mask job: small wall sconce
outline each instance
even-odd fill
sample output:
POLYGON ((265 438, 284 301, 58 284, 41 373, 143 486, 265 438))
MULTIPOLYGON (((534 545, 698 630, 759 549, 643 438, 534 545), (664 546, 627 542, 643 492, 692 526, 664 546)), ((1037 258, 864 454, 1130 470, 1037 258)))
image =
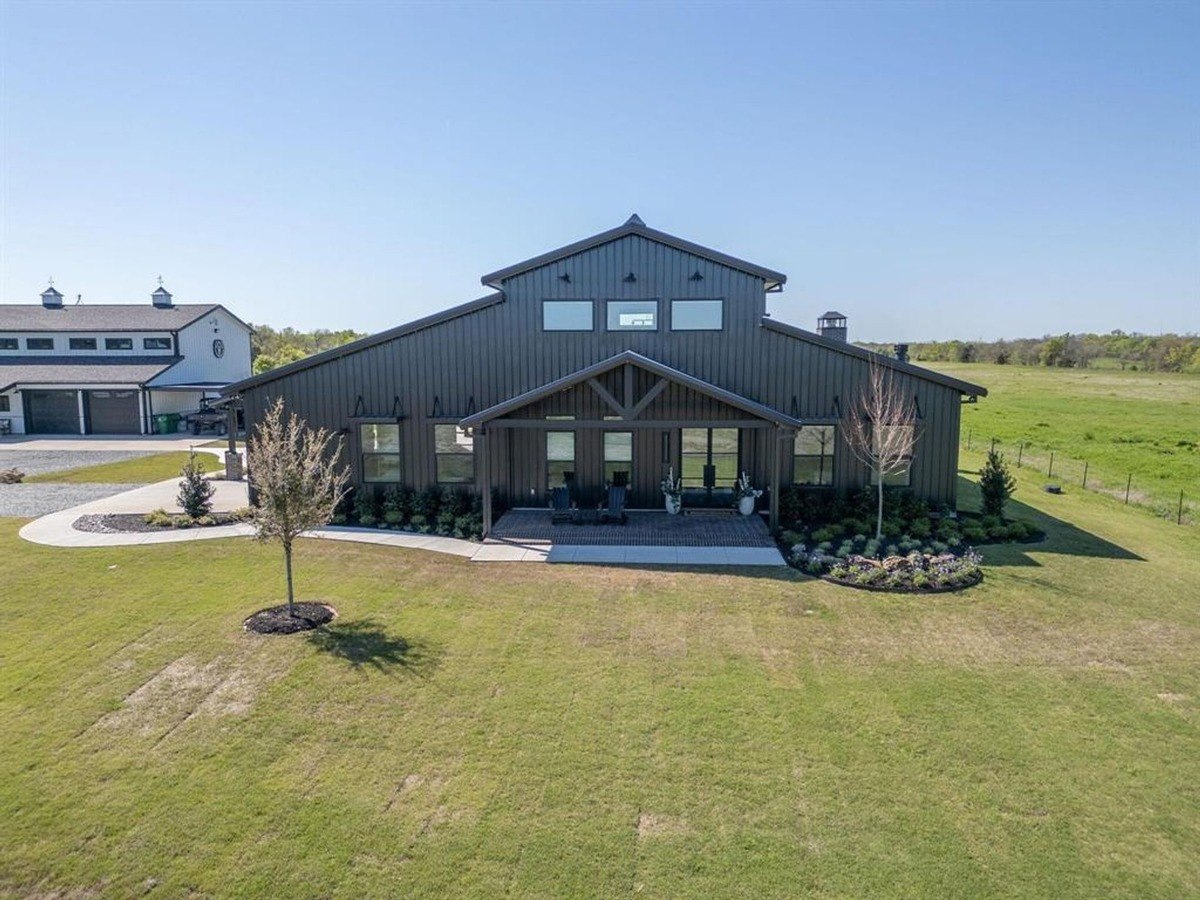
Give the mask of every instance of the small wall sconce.
POLYGON ((628 273, 623 280, 626 283, 633 283, 637 281, 636 275, 632 272, 628 273))
POLYGON ((559 280, 566 283, 571 283, 571 277, 569 273, 563 273, 558 276, 559 280))
POLYGON ((691 275, 689 280, 695 282, 704 280, 704 276, 697 270, 691 275))

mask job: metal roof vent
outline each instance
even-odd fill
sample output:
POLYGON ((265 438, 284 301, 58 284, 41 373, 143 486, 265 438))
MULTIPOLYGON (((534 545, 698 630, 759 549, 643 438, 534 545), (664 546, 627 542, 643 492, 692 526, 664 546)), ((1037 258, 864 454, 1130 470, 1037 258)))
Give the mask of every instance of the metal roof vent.
POLYGON ((843 342, 847 342, 847 317, 841 313, 836 311, 828 311, 818 318, 818 333, 826 338, 843 342))
POLYGON ((635 213, 630 216, 630 218, 625 222, 625 226, 645 227, 644 221, 635 213))
POLYGON ((161 275, 158 280, 158 288, 151 294, 152 304, 157 308, 171 308, 173 305, 172 296, 162 285, 161 275))
POLYGON ((53 287, 52 281, 50 286, 40 294, 42 303, 45 308, 52 309, 62 308, 63 304, 63 294, 53 287))

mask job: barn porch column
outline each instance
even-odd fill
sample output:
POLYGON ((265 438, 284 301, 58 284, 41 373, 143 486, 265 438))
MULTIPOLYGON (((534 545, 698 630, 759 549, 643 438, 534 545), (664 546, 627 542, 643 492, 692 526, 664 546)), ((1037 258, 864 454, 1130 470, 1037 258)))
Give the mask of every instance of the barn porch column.
POLYGON ((780 482, 781 444, 785 436, 785 429, 777 425, 772 430, 772 435, 770 459, 769 518, 769 527, 773 530, 779 526, 779 500, 780 482))
POLYGON ((486 429, 481 426, 477 426, 474 431, 474 444, 473 449, 479 462, 479 474, 482 508, 482 536, 487 539, 492 529, 493 519, 491 480, 491 468, 489 454, 489 443, 486 439, 487 435, 486 429))

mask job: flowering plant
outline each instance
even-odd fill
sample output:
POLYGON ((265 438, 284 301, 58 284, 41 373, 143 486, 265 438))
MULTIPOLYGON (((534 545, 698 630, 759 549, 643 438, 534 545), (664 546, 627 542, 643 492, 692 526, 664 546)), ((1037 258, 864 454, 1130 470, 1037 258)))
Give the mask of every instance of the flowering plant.
POLYGON ((675 479, 672 467, 669 471, 667 476, 663 479, 660 485, 662 493, 666 496, 677 499, 681 496, 682 490, 682 478, 675 479))
POLYGON ((753 488, 749 477, 747 473, 743 472, 737 481, 735 489, 735 493, 738 498, 750 497, 757 498, 763 494, 763 491, 753 488))

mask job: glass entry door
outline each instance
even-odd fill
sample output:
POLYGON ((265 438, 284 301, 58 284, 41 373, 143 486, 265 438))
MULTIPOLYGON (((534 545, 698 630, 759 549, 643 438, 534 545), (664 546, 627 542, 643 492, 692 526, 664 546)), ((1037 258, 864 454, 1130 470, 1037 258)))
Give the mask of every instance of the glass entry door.
POLYGON ((732 502, 733 492, 739 473, 739 430, 735 428, 683 428, 681 432, 681 462, 680 471, 686 502, 718 505, 732 502))

